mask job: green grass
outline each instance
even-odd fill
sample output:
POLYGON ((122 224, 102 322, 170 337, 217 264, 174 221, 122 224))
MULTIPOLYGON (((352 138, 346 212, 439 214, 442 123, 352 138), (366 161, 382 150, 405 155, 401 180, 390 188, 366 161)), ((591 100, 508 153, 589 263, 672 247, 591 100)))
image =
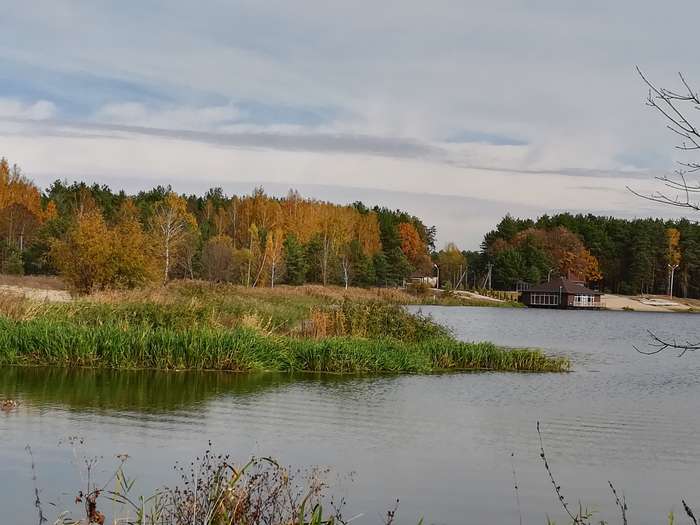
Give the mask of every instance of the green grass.
POLYGON ((132 369, 257 371, 308 371, 346 373, 371 372, 425 372, 462 369, 530 371, 567 371, 570 365, 566 359, 549 357, 536 350, 506 350, 487 343, 469 343, 456 340, 447 329, 420 315, 409 313, 404 307, 366 292, 366 297, 349 297, 335 291, 315 288, 270 290, 257 290, 193 283, 185 283, 158 289, 100 295, 68 303, 46 304, 5 297, 0 299, 0 364, 132 369))
POLYGON ((16 321, 0 318, 0 365, 44 365, 74 367, 134 368, 251 371, 256 370, 346 372, 426 372, 449 369, 472 369, 538 371, 561 371, 569 368, 565 359, 547 357, 535 350, 505 350, 488 343, 466 343, 447 337, 436 337, 414 342, 408 342, 389 337, 373 339, 350 337, 331 337, 320 340, 261 334, 249 328, 221 329, 202 327, 178 329, 142 326, 122 327, 113 323, 91 326, 40 318, 27 321, 16 321))

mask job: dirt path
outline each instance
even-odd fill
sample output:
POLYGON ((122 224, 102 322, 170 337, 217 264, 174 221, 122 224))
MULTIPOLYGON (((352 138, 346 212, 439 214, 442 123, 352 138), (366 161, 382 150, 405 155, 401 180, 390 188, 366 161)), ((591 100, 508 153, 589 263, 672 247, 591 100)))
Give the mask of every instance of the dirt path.
POLYGON ((692 309, 692 307, 677 300, 663 300, 633 296, 625 296, 605 294, 601 297, 605 307, 610 310, 629 310, 649 312, 670 312, 687 311, 692 309))
POLYGON ((465 297, 472 299, 501 303, 505 302, 503 300, 483 295, 473 292, 460 290, 456 290, 452 293, 465 297))

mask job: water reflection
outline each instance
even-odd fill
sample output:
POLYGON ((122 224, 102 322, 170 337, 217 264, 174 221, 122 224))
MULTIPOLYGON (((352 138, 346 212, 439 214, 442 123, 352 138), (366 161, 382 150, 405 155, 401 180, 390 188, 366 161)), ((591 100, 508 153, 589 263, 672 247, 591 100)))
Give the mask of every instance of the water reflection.
POLYGON ((669 508, 694 487, 700 467, 700 421, 697 417, 700 395, 700 356, 640 356, 631 346, 645 344, 645 329, 698 337, 700 316, 592 312, 576 313, 479 308, 424 308, 463 339, 492 340, 502 345, 543 347, 573 356, 575 372, 568 374, 518 374, 490 373, 348 377, 321 375, 133 372, 0 368, 0 397, 17 397, 22 403, 16 412, 0 415, 0 464, 11 480, 0 489, 0 507, 11 523, 23 523, 19 517, 32 516, 32 484, 24 444, 34 445, 45 494, 75 487, 79 483, 69 453, 55 444, 70 434, 84 436, 93 454, 109 458, 121 451, 133 455, 131 471, 147 489, 169 481, 173 461, 201 453, 207 441, 243 460, 253 454, 274 456, 294 466, 328 465, 341 475, 356 471, 355 482, 341 491, 351 504, 349 514, 364 513, 356 523, 380 523, 382 513, 399 497, 402 522, 415 523, 424 515, 429 523, 518 523, 512 488, 511 452, 518 474, 525 523, 545 523, 545 512, 563 523, 539 458, 535 422, 541 420, 548 454, 558 477, 572 502, 581 498, 611 517, 616 515, 606 482, 611 479, 627 493, 632 523, 662 523, 669 508))
POLYGON ((125 370, 73 369, 42 367, 0 367, 0 398, 16 399, 36 407, 60 406, 77 411, 126 411, 158 414, 172 411, 191 410, 205 405, 207 401, 224 396, 234 396, 241 398, 292 384, 317 383, 333 385, 342 393, 343 385, 360 376, 340 376, 305 373, 301 374, 208 372, 197 371, 187 372, 166 372, 150 370, 125 370))

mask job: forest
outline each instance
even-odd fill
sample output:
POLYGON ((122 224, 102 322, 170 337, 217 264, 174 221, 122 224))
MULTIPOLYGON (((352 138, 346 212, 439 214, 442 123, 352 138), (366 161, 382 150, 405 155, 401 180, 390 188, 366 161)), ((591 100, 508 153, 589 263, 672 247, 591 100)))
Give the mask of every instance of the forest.
POLYGON ((494 289, 513 290, 521 283, 537 283, 561 275, 585 280, 592 287, 619 294, 668 294, 669 265, 675 266, 674 295, 700 298, 700 225, 689 220, 629 219, 565 213, 525 220, 507 215, 484 238, 480 251, 464 251, 451 242, 436 251, 436 230, 408 212, 375 206, 371 209, 359 201, 347 206, 305 198, 292 190, 283 198, 270 196, 258 188, 249 195, 229 196, 220 188, 209 189, 203 196, 178 194, 162 186, 130 195, 103 185, 56 181, 43 191, 18 168, 0 159, 0 274, 58 274, 75 294, 107 289, 128 289, 180 278, 227 282, 253 287, 314 283, 364 287, 402 285, 408 277, 433 275, 439 267, 441 288, 485 288, 490 267, 491 284, 494 289))
POLYGON ((293 190, 284 198, 269 197, 261 188, 246 196, 226 196, 221 188, 210 189, 204 196, 175 194, 169 187, 159 187, 133 195, 113 191, 104 185, 56 181, 43 192, 15 166, 3 158, 0 162, 0 272, 12 274, 59 274, 74 292, 85 293, 103 289, 132 288, 177 278, 197 278, 256 287, 271 287, 283 283, 294 285, 308 283, 335 284, 347 286, 395 286, 415 272, 432 272, 430 253, 435 247, 435 228, 427 227, 420 219, 402 211, 376 207, 370 209, 360 202, 345 206, 304 198, 293 190))
POLYGON ((469 253, 474 270, 483 274, 487 265, 492 263, 493 287, 501 289, 513 289, 518 281, 535 283, 547 280, 548 276, 573 274, 584 279, 593 286, 605 291, 622 294, 668 294, 669 265, 676 266, 673 290, 675 296, 700 298, 700 224, 684 219, 674 221, 648 218, 629 220, 591 215, 563 213, 551 216, 544 215, 535 220, 514 218, 509 215, 505 216, 494 230, 485 234, 481 253, 469 253))

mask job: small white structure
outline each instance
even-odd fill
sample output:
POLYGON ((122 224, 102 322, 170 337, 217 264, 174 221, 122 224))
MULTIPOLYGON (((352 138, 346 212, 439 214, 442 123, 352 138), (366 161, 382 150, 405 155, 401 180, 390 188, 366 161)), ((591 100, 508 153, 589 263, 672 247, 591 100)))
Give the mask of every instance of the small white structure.
POLYGON ((410 279, 410 283, 414 285, 422 285, 426 284, 433 288, 437 288, 438 284, 438 277, 422 276, 424 277, 414 277, 410 279))

